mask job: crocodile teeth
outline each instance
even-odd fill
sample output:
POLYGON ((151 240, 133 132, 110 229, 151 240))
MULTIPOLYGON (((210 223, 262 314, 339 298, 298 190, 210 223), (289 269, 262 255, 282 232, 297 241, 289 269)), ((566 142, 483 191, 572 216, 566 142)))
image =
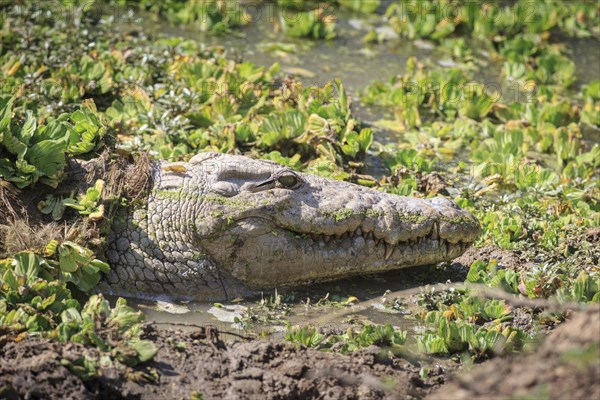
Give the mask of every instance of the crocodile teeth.
POLYGON ((394 251, 395 247, 395 245, 390 244, 386 242, 385 245, 385 260, 387 261, 392 255, 394 251))
POLYGON ((332 237, 333 236, 327 235, 325 235, 324 238, 324 242, 328 244, 331 241, 332 237))
POLYGON ((367 235, 367 239, 369 239, 374 240, 374 236, 373 232, 369 232, 367 235))
POLYGON ((356 229, 354 233, 355 236, 362 236, 362 231, 360 227, 356 229))
POLYGON ((438 240, 439 238, 439 226, 437 222, 434 222, 433 225, 431 232, 431 238, 434 240, 438 240))

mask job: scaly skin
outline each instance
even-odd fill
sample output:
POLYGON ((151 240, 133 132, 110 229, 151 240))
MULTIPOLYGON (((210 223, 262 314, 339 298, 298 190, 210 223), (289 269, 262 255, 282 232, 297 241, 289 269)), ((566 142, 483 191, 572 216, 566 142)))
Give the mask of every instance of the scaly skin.
POLYGON ((296 172, 277 163, 214 153, 200 153, 187 163, 158 162, 153 168, 153 186, 146 207, 120 216, 113 222, 107 257, 112 269, 103 288, 116 294, 138 297, 164 297, 175 299, 215 300, 246 295, 256 290, 330 280, 356 275, 448 261, 461 255, 480 233, 480 225, 474 216, 446 198, 420 199, 387 194, 353 184, 296 172))

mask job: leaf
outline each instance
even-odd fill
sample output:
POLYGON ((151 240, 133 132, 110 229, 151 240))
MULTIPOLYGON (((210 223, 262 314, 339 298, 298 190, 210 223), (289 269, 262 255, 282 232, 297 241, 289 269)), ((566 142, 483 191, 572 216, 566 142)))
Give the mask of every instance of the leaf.
POLYGON ((316 114, 310 114, 308 121, 308 128, 309 132, 319 134, 326 134, 329 130, 329 124, 327 120, 323 118, 316 114))
POLYGON ((59 253, 59 265, 62 272, 72 273, 78 270, 78 266, 76 262, 76 257, 75 252, 72 248, 62 245, 58 247, 59 253))
POLYGON ((177 164, 173 164, 171 165, 167 165, 162 167, 162 170, 168 172, 172 172, 180 174, 184 174, 187 172, 187 168, 183 165, 177 164))
POLYGON ((22 143, 30 143, 31 139, 35 133, 37 125, 37 122, 32 112, 28 110, 27 115, 26 121, 21 129, 20 135, 22 143))
POLYGON ((19 160, 22 160, 25 155, 27 151, 27 143, 23 143, 17 136, 13 135, 10 129, 6 129, 3 133, 3 144, 6 149, 11 153, 17 156, 19 160))
POLYGON ((97 259, 95 259, 91 261, 90 264, 94 265, 98 270, 104 273, 108 273, 110 271, 110 267, 109 264, 106 263, 97 259))
POLYGON ((9 268, 4 274, 2 278, 3 283, 8 286, 9 290, 17 290, 18 288, 18 283, 12 271, 9 268))
POLYGON ((56 294, 51 294, 51 295, 44 299, 40 304, 39 309, 41 310, 45 310, 50 306, 56 301, 56 294))
POLYGON ((15 274, 27 277, 28 282, 32 280, 38 276, 39 272, 39 257, 32 252, 20 252, 14 256, 15 264, 15 274))
POLYGON ((146 362, 152 359, 158 352, 158 348, 151 341, 147 340, 141 340, 137 341, 129 342, 129 346, 135 349, 138 354, 140 363, 146 362))
POLYGON ((50 176, 58 172, 63 170, 66 164, 65 153, 66 145, 64 141, 54 140, 47 140, 34 144, 27 152, 27 160, 46 176, 50 176))
POLYGON ((83 322, 81 315, 77 309, 73 308, 68 308, 68 309, 62 312, 61 315, 61 322, 67 324, 73 322, 80 324, 83 322))
POLYGON ((342 6, 350 9, 357 12, 366 13, 371 13, 375 12, 380 5, 381 4, 380 0, 336 0, 342 6))
POLYGON ((370 128, 365 128, 360 131, 358 139, 360 146, 361 151, 365 152, 368 151, 373 141, 373 132, 370 128))
POLYGON ((12 117, 12 110, 15 99, 15 97, 12 97, 7 100, 4 98, 0 98, 0 143, 4 142, 3 141, 3 133, 10 130, 10 124, 12 117))
POLYGON ((358 298, 354 296, 349 296, 345 301, 341 302, 341 305, 348 306, 346 305, 351 305, 356 302, 358 302, 358 298))
POLYGON ((595 80, 591 82, 590 82, 588 86, 584 91, 585 95, 590 97, 595 100, 600 100, 600 80, 595 80))

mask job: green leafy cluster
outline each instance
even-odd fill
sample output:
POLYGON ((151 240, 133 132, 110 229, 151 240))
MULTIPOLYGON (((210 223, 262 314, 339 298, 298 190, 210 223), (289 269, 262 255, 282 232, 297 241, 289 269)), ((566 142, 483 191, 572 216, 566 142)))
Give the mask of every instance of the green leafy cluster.
MULTIPOLYGON (((151 359, 158 351, 150 341, 141 340, 143 315, 127 306, 125 300, 119 299, 113 309, 101 295, 92 295, 82 308, 79 302, 71 296, 71 292, 66 286, 65 280, 55 280, 50 270, 57 267, 53 262, 30 252, 20 252, 12 259, 0 261, 0 335, 18 335, 22 338, 26 335, 39 335, 65 342, 70 341, 93 347, 99 351, 101 357, 82 356, 81 359, 67 362, 68 366, 76 373, 85 378, 97 376, 99 366, 133 366, 151 359)), ((62 259, 61 266, 74 260, 62 259)), ((96 266, 101 264, 94 259, 96 266)))
POLYGON ((377 325, 365 324, 359 332, 355 332, 353 328, 348 328, 345 334, 338 336, 331 337, 332 342, 341 344, 340 352, 344 353, 351 352, 374 345, 381 347, 385 349, 390 349, 396 347, 400 350, 407 340, 407 332, 402 330, 395 329, 391 324, 381 325, 377 325))
POLYGON ((490 114, 498 97, 493 93, 488 93, 482 84, 470 81, 465 72, 458 68, 443 69, 439 68, 431 70, 421 64, 413 57, 406 62, 406 73, 401 76, 395 76, 387 83, 375 83, 367 88, 362 98, 364 103, 388 106, 392 106, 398 109, 398 119, 408 128, 421 126, 423 122, 423 114, 432 119, 432 113, 435 118, 452 121, 457 118, 462 117, 481 120, 490 114))
MULTIPOLYGON (((425 291, 418 296, 418 304, 427 310, 417 315, 426 325, 425 331, 417 337, 418 351, 430 354, 449 354, 467 352, 476 359, 481 357, 511 352, 522 349, 525 344, 534 339, 523 331, 511 325, 513 319, 512 310, 503 300, 493 299, 484 300, 474 295, 468 291, 452 289, 447 291, 425 291)), ((509 270, 502 270, 506 273, 494 278, 494 287, 504 288, 508 281, 509 286, 513 284, 517 273, 509 270)), ((480 281, 475 278, 480 270, 480 262, 476 261, 471 268, 467 282, 473 283, 480 281)))
MULTIPOLYGON (((56 186, 60 181, 65 157, 82 155, 97 148, 103 136, 116 141, 119 148, 130 152, 144 150, 161 159, 185 159, 199 151, 243 152, 285 163, 298 169, 311 168, 326 170, 330 176, 346 178, 345 169, 353 170, 360 167, 373 138, 371 130, 363 128, 352 114, 346 91, 340 82, 333 82, 323 87, 306 87, 281 75, 277 64, 267 69, 248 62, 235 62, 218 51, 206 50, 196 42, 175 38, 152 41, 142 38, 123 38, 112 33, 103 25, 83 36, 75 34, 75 29, 61 20, 29 20, 28 3, 24 3, 22 13, 10 8, 6 12, 7 19, 22 18, 24 27, 36 24, 35 34, 61 44, 54 47, 51 59, 60 59, 65 62, 49 64, 33 56, 42 50, 33 46, 27 60, 18 59, 19 49, 28 42, 26 31, 19 25, 11 24, 12 41, 5 43, 0 58, 0 81, 7 93, 28 93, 17 97, 8 112, 17 122, 31 110, 30 124, 36 120, 61 128, 50 131, 56 135, 53 168, 25 175, 13 166, 17 161, 10 158, 5 175, 25 186, 39 179, 56 186), (95 42, 93 49, 84 47, 89 42, 95 42)), ((32 168, 20 162, 19 167, 32 168)))
POLYGON ((466 280, 471 283, 482 283, 515 294, 521 294, 531 298, 556 298, 559 302, 600 303, 600 278, 597 274, 591 275, 585 271, 580 271, 576 275, 574 271, 563 271, 548 264, 542 267, 530 270, 520 271, 498 268, 497 261, 493 260, 489 263, 475 261, 471 266, 466 280))
POLYGON ((349 328, 344 334, 337 334, 329 333, 325 335, 320 333, 318 328, 308 325, 293 328, 289 326, 285 338, 286 340, 298 345, 302 345, 323 350, 330 350, 334 345, 337 351, 344 353, 352 352, 369 346, 374 345, 384 348, 393 352, 403 352, 403 346, 407 340, 407 332, 395 329, 391 324, 381 325, 364 324, 359 332, 355 332, 353 328, 349 328))
POLYGON ((532 338, 520 329, 511 327, 507 327, 501 330, 502 325, 498 324, 493 328, 476 325, 460 319, 456 320, 450 320, 442 313, 438 311, 430 311, 425 317, 425 322, 432 324, 434 329, 429 329, 417 338, 417 347, 420 352, 428 354, 451 354, 467 351, 475 358, 506 353, 522 349, 532 338))
POLYGON ((236 0, 188 0, 184 1, 176 0, 110 0, 106 2, 120 6, 137 9, 148 12, 156 18, 165 19, 174 24, 184 24, 192 28, 196 28, 203 32, 215 35, 221 35, 230 33, 233 29, 245 26, 251 22, 252 18, 250 14, 244 10, 244 5, 236 0))
POLYGON ((64 114, 38 125, 38 121, 32 112, 28 110, 23 124, 19 124, 14 117, 13 112, 15 97, 1 97, 0 102, 0 178, 12 183, 19 188, 30 186, 38 181, 54 188, 58 185, 63 176, 67 155, 75 156, 91 152, 98 146, 105 132, 105 128, 101 124, 95 114, 95 108, 88 103, 80 109, 70 114, 64 114))
MULTIPOLYGON (((50 64, 38 56, 43 51, 33 46, 27 54, 27 61, 17 58, 19 48, 29 44, 28 31, 16 29, 0 54, 0 82, 8 93, 27 93, 27 96, 17 96, 14 105, 15 116, 32 111, 39 120, 52 121, 55 115, 68 110, 70 116, 58 118, 62 124, 69 122, 85 141, 71 133, 66 156, 81 154, 108 132, 119 148, 128 151, 148 150, 155 158, 175 160, 188 158, 199 151, 210 150, 225 152, 239 151, 283 162, 297 168, 326 165, 341 177, 345 169, 359 168, 372 141, 372 131, 363 128, 352 114, 345 89, 340 82, 333 82, 323 87, 305 86, 282 75, 277 64, 269 68, 260 67, 248 62, 235 62, 218 50, 209 50, 194 41, 172 38, 152 41, 145 38, 125 38, 110 31, 106 25, 101 24, 84 36, 76 34, 77 29, 59 18, 47 21, 28 19, 33 13, 9 8, 6 13, 7 19, 22 18, 25 26, 36 23, 35 35, 41 41, 50 40, 61 45, 51 46, 49 59, 63 61, 50 64), (32 75, 38 80, 34 86, 30 80, 32 75), (96 43, 93 48, 84 47, 90 42, 96 43)), ((62 143, 56 154, 61 166, 65 147, 62 143)), ((60 180, 60 176, 52 176, 54 185, 60 180)), ((32 6, 26 2, 23 7, 32 6)))
POLYGON ((336 0, 336 2, 340 7, 348 9, 356 12, 368 14, 373 13, 379 8, 381 4, 381 0, 336 0))
MULTIPOLYGON (((333 0, 327 3, 330 3, 349 10, 361 13, 374 13, 381 5, 381 0, 333 0)), ((299 10, 311 8, 320 3, 318 0, 278 0, 277 2, 280 7, 284 9, 290 9, 299 10)))
POLYGON ((300 38, 324 39, 328 40, 333 39, 336 35, 335 29, 336 25, 334 16, 324 12, 321 8, 305 12, 299 12, 293 17, 281 15, 280 20, 285 32, 290 36, 300 38))
POLYGON ((110 267, 103 261, 96 259, 92 251, 73 242, 65 241, 59 244, 57 241, 53 240, 46 247, 44 257, 31 252, 22 252, 18 253, 12 258, 2 260, 3 268, 9 269, 13 268, 19 271, 32 271, 35 277, 40 276, 48 280, 58 280, 65 283, 72 282, 76 288, 84 292, 89 292, 95 287, 99 280, 101 273, 107 273, 110 267))
POLYGON ((108 302, 100 295, 92 295, 80 311, 76 308, 69 308, 61 313, 61 322, 57 328, 59 340, 78 343, 97 349, 100 354, 99 359, 84 356, 81 360, 69 361, 68 365, 71 370, 84 378, 90 378, 98 375, 99 367, 110 367, 123 368, 124 366, 133 367, 150 360, 155 356, 158 350, 151 341, 139 339, 143 333, 142 324, 144 317, 143 313, 134 310, 126 304, 124 299, 117 300, 115 307, 111 309, 108 302))
POLYGON ((222 34, 230 32, 232 28, 247 25, 251 20, 250 15, 243 11, 239 2, 231 0, 191 0, 181 4, 181 9, 176 11, 169 7, 167 14, 173 21, 186 24, 197 24, 201 30, 215 34, 222 34))
POLYGON ((564 1, 520 0, 509 3, 495 3, 447 0, 419 0, 408 3, 400 0, 392 3, 386 11, 386 16, 389 20, 389 24, 399 35, 411 39, 426 39, 438 41, 453 35, 467 34, 476 37, 489 38, 497 42, 522 33, 531 33, 540 34, 558 30, 571 35, 588 36, 592 30, 599 28, 594 25, 598 10, 598 4, 592 1, 564 1))
POLYGON ((101 273, 108 273, 110 267, 104 262, 97 259, 95 254, 91 250, 71 241, 65 241, 60 243, 53 239, 45 248, 44 255, 46 258, 44 265, 49 265, 52 269, 48 271, 56 278, 64 282, 72 282, 79 290, 89 293, 97 284, 101 277, 101 273))
POLYGON ((60 220, 63 216, 66 207, 74 209, 80 214, 86 216, 93 221, 100 221, 104 216, 104 206, 101 202, 105 182, 99 178, 93 186, 88 188, 85 194, 80 194, 76 200, 71 197, 64 198, 56 197, 52 194, 48 194, 45 200, 41 201, 38 205, 38 209, 44 214, 50 214, 54 220, 60 220))
POLYGON ((45 259, 30 252, 23 252, 15 255, 13 259, 3 260, 0 264, 0 325, 3 335, 11 332, 17 334, 24 332, 46 332, 54 330, 56 335, 61 313, 71 308, 78 309, 80 304, 71 297, 71 292, 66 288, 66 283, 53 279, 48 271, 52 268, 45 259))
MULTIPOLYGON (((233 29, 245 26, 252 22, 251 9, 261 5, 256 3, 245 4, 236 0, 189 0, 185 1, 171 0, 166 1, 152 0, 111 0, 108 2, 122 6, 133 7, 147 11, 159 18, 167 18, 171 23, 180 24, 185 24, 211 34, 226 34, 231 33, 233 29)), ((375 12, 381 4, 380 0, 335 0, 324 5, 315 0, 278 0, 276 10, 281 25, 290 36, 296 37, 331 40, 335 35, 335 22, 333 18, 338 7, 360 13, 370 14, 375 12), (323 16, 323 10, 328 14, 323 16)))

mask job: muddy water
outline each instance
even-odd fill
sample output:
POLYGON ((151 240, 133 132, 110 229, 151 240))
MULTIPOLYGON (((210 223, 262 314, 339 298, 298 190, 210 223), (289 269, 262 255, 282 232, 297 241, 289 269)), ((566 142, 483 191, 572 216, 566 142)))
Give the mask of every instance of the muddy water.
MULTIPOLYGON (((391 40, 379 45, 365 45, 362 39, 376 20, 342 11, 336 11, 338 18, 337 39, 330 41, 314 41, 290 38, 281 32, 278 11, 274 5, 265 5, 253 11, 254 20, 250 25, 223 36, 212 36, 199 32, 195 27, 173 26, 165 22, 152 20, 148 15, 138 15, 138 22, 128 25, 126 29, 167 36, 180 36, 212 46, 220 46, 228 50, 232 56, 268 67, 277 62, 281 65, 283 71, 295 75, 306 84, 321 86, 336 78, 340 78, 354 99, 354 112, 365 125, 371 125, 382 119, 394 119, 390 112, 377 107, 365 107, 358 102, 358 94, 375 80, 387 81, 395 74, 403 74, 407 58, 414 56, 421 61, 446 66, 453 64, 448 55, 427 42, 414 43, 401 39, 391 40)), ((414 322, 405 318, 410 309, 410 303, 391 308, 392 299, 383 299, 386 290, 397 291, 431 283, 464 280, 456 271, 446 271, 430 267, 421 267, 375 276, 359 277, 336 282, 295 289, 280 289, 281 300, 291 306, 285 312, 279 307, 260 307, 261 297, 220 304, 206 303, 171 304, 139 301, 130 303, 144 310, 148 320, 167 325, 216 325, 224 331, 250 332, 256 335, 280 335, 286 322, 297 324, 314 322, 344 330, 350 322, 359 320, 377 323, 390 323, 411 332, 414 322), (269 315, 277 321, 249 327, 235 322, 249 313, 259 316, 269 315), (338 305, 352 296, 359 300, 354 305, 338 305)), ((581 41, 569 39, 567 43, 577 64, 581 83, 600 78, 589 65, 600 65, 600 47, 595 39, 581 41)), ((473 78, 500 87, 505 100, 512 95, 511 83, 501 79, 501 65, 485 62, 486 55, 475 49, 475 54, 481 57, 485 66, 473 78)), ((375 140, 383 143, 402 140, 398 133, 377 127, 375 140)), ((266 291, 262 297, 266 303, 275 296, 275 291, 266 291)), ((384 34, 394 35, 383 30, 384 34)))
POLYGON ((256 337, 281 337, 284 333, 286 324, 299 325, 310 323, 341 331, 358 322, 382 324, 389 323, 406 331, 411 335, 419 329, 413 318, 407 318, 415 306, 415 298, 390 295, 388 291, 397 292, 438 282, 463 282, 465 278, 464 271, 459 269, 428 266, 411 268, 375 275, 359 276, 343 280, 296 288, 285 288, 277 290, 268 290, 255 297, 217 303, 199 303, 189 302, 171 303, 130 299, 128 303, 144 311, 147 321, 187 329, 193 329, 199 325, 214 325, 221 331, 256 337), (247 315, 255 315, 255 323, 248 320, 247 315), (278 295, 283 306, 274 305, 278 295))

